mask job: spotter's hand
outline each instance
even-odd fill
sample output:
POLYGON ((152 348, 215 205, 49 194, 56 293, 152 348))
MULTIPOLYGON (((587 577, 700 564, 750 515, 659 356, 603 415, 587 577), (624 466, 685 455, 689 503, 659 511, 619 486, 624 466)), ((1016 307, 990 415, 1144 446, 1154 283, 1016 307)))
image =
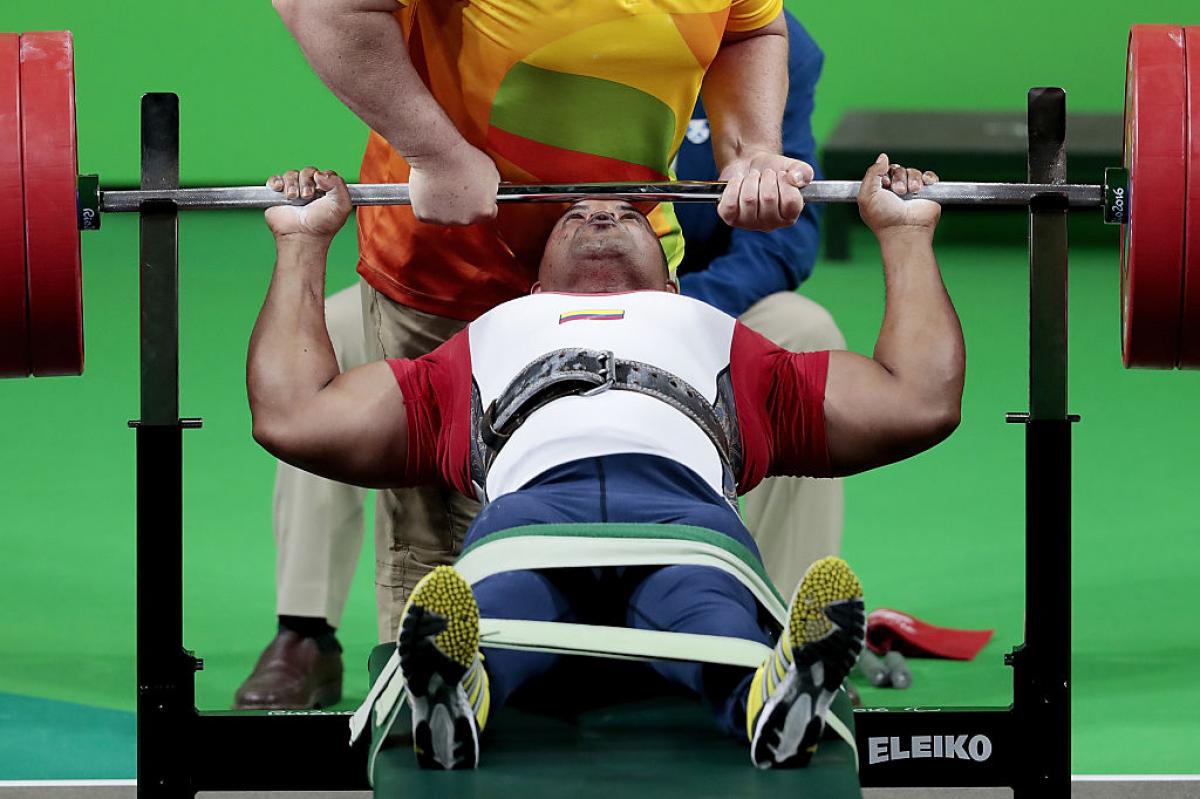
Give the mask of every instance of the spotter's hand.
POLYGON ((318 171, 314 166, 300 170, 290 170, 283 175, 272 176, 266 183, 267 187, 281 193, 281 201, 308 200, 305 205, 280 205, 267 209, 265 215, 268 226, 277 239, 293 236, 308 238, 327 244, 344 225, 352 210, 349 192, 343 179, 334 171, 318 171))
POLYGON ((499 176, 495 163, 485 153, 463 141, 450 146, 447 151, 433 156, 410 159, 409 193, 412 210, 418 221, 431 224, 460 226, 485 222, 496 217, 499 176))
POLYGON ((938 183, 939 177, 931 171, 924 172, 890 163, 886 154, 881 154, 865 173, 858 196, 858 204, 862 220, 877 234, 889 229, 898 228, 927 229, 931 234, 940 217, 941 206, 936 202, 914 198, 923 187, 938 183), (909 199, 902 199, 908 195, 915 195, 909 199))
POLYGON ((814 171, 808 163, 779 154, 759 153, 730 162, 721 172, 719 179, 727 183, 717 209, 721 218, 730 226, 753 230, 768 231, 794 224, 802 211, 804 203, 800 189, 812 182, 814 171))

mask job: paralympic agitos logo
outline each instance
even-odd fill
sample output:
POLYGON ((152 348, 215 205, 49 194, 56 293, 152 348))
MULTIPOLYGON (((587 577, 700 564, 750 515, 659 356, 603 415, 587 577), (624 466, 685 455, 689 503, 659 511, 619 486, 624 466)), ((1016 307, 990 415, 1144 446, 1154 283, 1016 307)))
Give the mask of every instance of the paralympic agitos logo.
POLYGON ((989 759, 992 753, 992 743, 986 735, 915 735, 907 738, 895 737, 869 737, 868 742, 868 763, 872 765, 903 760, 932 758, 965 760, 983 762, 989 759))

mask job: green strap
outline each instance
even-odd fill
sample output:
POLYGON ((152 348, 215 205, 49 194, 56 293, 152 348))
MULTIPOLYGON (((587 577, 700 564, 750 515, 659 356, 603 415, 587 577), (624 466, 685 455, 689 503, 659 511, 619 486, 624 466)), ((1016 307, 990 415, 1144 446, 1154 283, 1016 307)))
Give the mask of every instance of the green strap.
POLYGON ((351 745, 355 744, 374 715, 376 733, 372 736, 368 757, 367 779, 373 787, 376 758, 400 713, 407 698, 405 681, 399 669, 399 653, 393 649, 390 657, 373 683, 364 701, 352 715, 349 721, 351 745))
MULTIPOLYGON (((484 618, 480 620, 481 647, 643 661, 654 660, 672 660, 720 664, 755 669, 771 654, 771 648, 765 644, 741 638, 594 625, 484 618)), ((398 668, 398 654, 394 652, 363 702, 350 719, 351 744, 361 735, 374 711, 375 727, 381 726, 404 701, 403 677, 398 668)))
MULTIPOLYGON (((755 554, 729 536, 701 528, 684 525, 606 524, 542 524, 512 528, 486 536, 463 551, 455 567, 472 586, 489 576, 513 570, 556 568, 687 564, 713 567, 730 574, 747 587, 781 627, 786 624, 787 608, 755 554)), ((680 660, 757 668, 772 650, 765 645, 739 638, 602 626, 501 619, 480 619, 481 643, 486 647, 636 660, 680 660)), ((351 741, 357 740, 374 714, 376 733, 370 756, 369 776, 373 777, 374 758, 404 705, 406 693, 397 653, 393 653, 363 704, 350 719, 351 741)), ((855 752, 856 766, 858 756, 854 734, 831 712, 825 721, 855 752)))
POLYGON ((848 727, 831 709, 826 714, 825 719, 826 725, 830 728, 844 741, 848 744, 853 753, 855 762, 855 770, 858 771, 859 767, 859 758, 855 736, 848 727))
MULTIPOLYGON (((407 698, 407 693, 402 676, 398 671, 389 684, 399 684, 396 690, 397 698, 383 718, 378 720, 371 744, 368 759, 368 781, 374 787, 375 762, 395 723, 398 718, 407 698)), ((855 754, 857 765, 857 750, 855 754)))
POLYGON ((398 673, 399 661, 397 652, 393 652, 383 669, 375 680, 363 702, 350 718, 350 743, 353 744, 358 738, 366 727, 372 711, 377 705, 377 701, 392 680, 393 676, 398 673))
POLYGON ((502 619, 480 619, 481 646, 515 650, 645 661, 650 660, 668 660, 711 663, 756 669, 772 653, 771 647, 756 641, 732 637, 583 624, 502 619))
POLYGON ((690 525, 673 524, 625 523, 562 523, 558 524, 533 524, 510 528, 490 534, 471 544, 460 555, 460 559, 493 542, 509 538, 537 536, 573 537, 595 539, 666 539, 692 541, 707 543, 726 551, 740 560, 765 583, 771 587, 771 591, 782 604, 785 600, 774 587, 759 557, 731 536, 708 529, 690 525))
POLYGON ((464 552, 454 567, 473 585, 492 575, 515 570, 607 566, 671 565, 686 564, 714 567, 733 576, 746 586, 781 627, 786 624, 787 608, 778 592, 770 582, 757 559, 742 557, 734 547, 749 555, 745 548, 723 535, 710 533, 711 537, 659 536, 649 537, 648 533, 667 526, 677 532, 682 526, 631 525, 623 527, 638 528, 637 536, 594 536, 577 529, 560 536, 566 527, 587 528, 605 527, 605 525, 538 525, 542 530, 529 535, 496 534, 483 539, 464 552))

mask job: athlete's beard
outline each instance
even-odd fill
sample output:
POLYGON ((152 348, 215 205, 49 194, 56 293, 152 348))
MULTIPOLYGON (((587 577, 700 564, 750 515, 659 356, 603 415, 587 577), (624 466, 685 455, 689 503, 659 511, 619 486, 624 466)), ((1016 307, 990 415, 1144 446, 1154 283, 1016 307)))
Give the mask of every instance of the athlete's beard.
POLYGON ((589 222, 578 226, 571 237, 569 252, 573 258, 584 260, 628 259, 636 253, 636 246, 630 235, 621 225, 614 223, 601 223, 589 222))

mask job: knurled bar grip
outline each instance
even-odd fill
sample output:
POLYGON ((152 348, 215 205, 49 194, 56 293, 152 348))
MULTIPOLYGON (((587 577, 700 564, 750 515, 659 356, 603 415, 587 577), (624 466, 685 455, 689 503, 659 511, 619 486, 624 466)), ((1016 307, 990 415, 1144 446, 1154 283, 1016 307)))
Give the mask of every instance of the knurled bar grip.
MULTIPOLYGON (((724 182, 682 181, 644 184, 620 182, 542 185, 500 185, 497 196, 497 202, 570 202, 594 196, 631 201, 664 201, 692 203, 713 203, 718 201, 725 186, 724 182)), ((101 212, 138 212, 144 203, 170 202, 182 210, 263 209, 283 204, 304 205, 312 200, 283 200, 281 194, 264 186, 193 188, 165 190, 136 190, 100 191, 98 206, 101 212)), ((919 197, 947 205, 1026 206, 1039 196, 1065 196, 1069 205, 1075 207, 1101 207, 1105 200, 1105 186, 1089 184, 1067 184, 1050 186, 1042 184, 1005 183, 941 182, 921 189, 919 197)), ((350 184, 349 188, 352 204, 357 206, 410 205, 408 184, 350 184)), ((857 201, 860 181, 823 180, 810 183, 801 192, 806 201, 818 203, 849 203, 857 201)))

